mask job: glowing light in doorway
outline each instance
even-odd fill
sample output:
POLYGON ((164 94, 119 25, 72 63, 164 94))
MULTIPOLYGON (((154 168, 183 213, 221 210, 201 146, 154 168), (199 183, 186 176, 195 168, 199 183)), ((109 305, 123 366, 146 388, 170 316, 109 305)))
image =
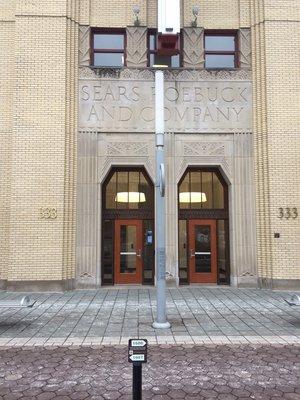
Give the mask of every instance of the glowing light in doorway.
POLYGON ((146 198, 144 193, 140 192, 118 192, 115 198, 115 202, 124 203, 137 203, 146 202, 146 198))
POLYGON ((179 195, 179 202, 182 203, 202 203, 207 201, 206 194, 202 192, 181 192, 179 195))

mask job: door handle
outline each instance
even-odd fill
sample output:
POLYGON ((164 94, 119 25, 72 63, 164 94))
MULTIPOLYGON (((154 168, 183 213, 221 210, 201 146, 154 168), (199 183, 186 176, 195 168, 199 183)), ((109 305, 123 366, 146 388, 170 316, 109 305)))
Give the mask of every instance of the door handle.
POLYGON ((136 254, 136 256, 141 258, 141 250, 139 249, 136 254))
POLYGON ((190 258, 195 257, 195 251, 192 249, 190 249, 190 258))

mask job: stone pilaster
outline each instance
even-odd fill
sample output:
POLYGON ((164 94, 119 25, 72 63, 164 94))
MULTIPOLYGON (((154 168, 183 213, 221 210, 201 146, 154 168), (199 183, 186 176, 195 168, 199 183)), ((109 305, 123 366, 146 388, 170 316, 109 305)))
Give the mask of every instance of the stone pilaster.
POLYGON ((126 29, 127 41, 126 52, 127 50, 126 57, 126 63, 128 67, 142 68, 147 66, 147 27, 128 26, 126 29))
POLYGON ((184 27, 183 30, 183 67, 188 68, 204 68, 204 40, 203 42, 204 29, 200 27, 184 27))
POLYGON ((250 28, 241 28, 239 31, 239 36, 240 58, 240 68, 243 69, 251 69, 251 33, 250 28))
POLYGON ((88 26, 79 26, 79 65, 82 66, 89 66, 90 64, 90 27, 88 26))

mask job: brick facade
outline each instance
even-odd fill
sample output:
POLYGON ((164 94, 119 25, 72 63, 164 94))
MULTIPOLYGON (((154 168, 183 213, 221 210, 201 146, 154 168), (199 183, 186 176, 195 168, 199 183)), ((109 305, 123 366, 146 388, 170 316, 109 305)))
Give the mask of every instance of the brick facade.
MULTIPOLYGON (((47 288, 72 287, 76 276, 76 213, 78 114, 78 92, 80 29, 89 34, 89 27, 126 27, 133 24, 132 5, 139 4, 141 26, 156 27, 156 0, 102 0, 30 0, 0 0, 0 233, 0 286, 14 288, 26 283, 47 288)), ((254 172, 257 248, 257 282, 264 286, 297 285, 300 281, 300 218, 279 218, 280 208, 297 208, 300 215, 300 142, 299 138, 300 118, 300 77, 299 73, 300 57, 300 5, 298 0, 202 0, 196 1, 182 0, 182 27, 189 27, 192 19, 191 7, 196 3, 201 7, 197 25, 206 29, 240 29, 241 40, 247 41, 247 35, 251 36, 253 107, 253 130, 254 172), (274 233, 280 233, 280 238, 274 238, 274 233)), ((246 60, 241 67, 248 69, 246 60)))

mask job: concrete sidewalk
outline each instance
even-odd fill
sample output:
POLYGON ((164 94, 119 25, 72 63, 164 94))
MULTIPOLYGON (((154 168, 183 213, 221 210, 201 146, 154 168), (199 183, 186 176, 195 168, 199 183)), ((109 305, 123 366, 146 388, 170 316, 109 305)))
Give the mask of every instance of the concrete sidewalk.
MULTIPOLYGON (((171 329, 155 331, 152 326, 156 311, 156 293, 154 288, 122 289, 115 288, 66 292, 62 293, 33 293, 32 297, 38 301, 33 309, 0 309, 0 346, 19 346, 60 345, 64 346, 79 345, 106 345, 127 344, 128 338, 133 337, 147 338, 151 344, 300 344, 300 308, 291 307, 283 300, 290 297, 291 293, 252 289, 192 287, 170 288, 167 293, 167 306, 168 318, 171 324, 171 329)), ((0 300, 21 298, 23 294, 17 293, 0 292, 0 300)))

